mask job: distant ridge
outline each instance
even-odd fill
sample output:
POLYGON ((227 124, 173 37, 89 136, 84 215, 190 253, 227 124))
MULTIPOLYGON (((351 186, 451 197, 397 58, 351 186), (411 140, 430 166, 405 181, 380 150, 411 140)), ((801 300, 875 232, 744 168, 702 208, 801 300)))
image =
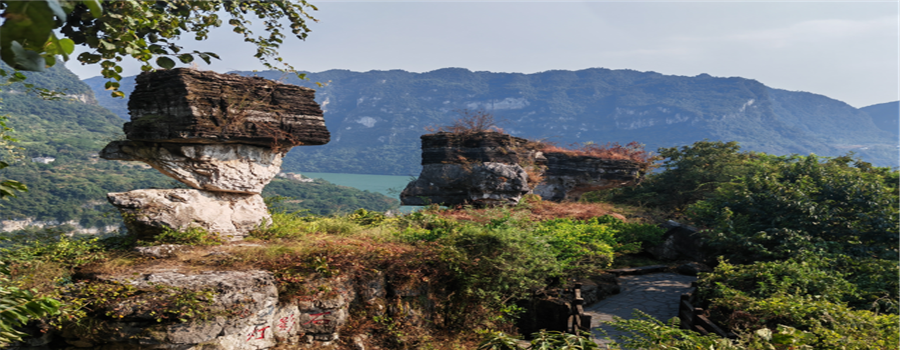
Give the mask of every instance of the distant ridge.
POLYGON ((900 135, 900 101, 894 101, 860 108, 860 110, 868 114, 872 117, 874 123, 882 130, 890 133, 895 136, 900 135))
MULTIPOLYGON (((413 73, 400 70, 359 72, 336 70, 308 74, 308 82, 274 71, 236 73, 244 75, 256 75, 316 89, 318 102, 324 106, 326 123, 333 132, 331 144, 295 150, 285 159, 285 170, 406 175, 418 174, 420 168, 419 137, 427 126, 447 124, 458 116, 453 110, 483 108, 508 121, 502 128, 517 136, 567 143, 576 142, 642 142, 650 149, 686 145, 702 139, 739 141, 745 149, 781 155, 793 153, 837 156, 853 151, 863 159, 882 166, 897 166, 897 136, 881 129, 869 114, 840 101, 816 94, 775 89, 754 80, 737 77, 719 78, 703 74, 693 77, 664 75, 659 73, 595 68, 576 71, 557 70, 531 74, 474 72, 461 68, 446 68, 424 73, 413 73), (327 86, 319 87, 314 82, 326 82, 327 86)), ((93 78, 85 81, 96 89, 102 86, 102 79, 93 78)))

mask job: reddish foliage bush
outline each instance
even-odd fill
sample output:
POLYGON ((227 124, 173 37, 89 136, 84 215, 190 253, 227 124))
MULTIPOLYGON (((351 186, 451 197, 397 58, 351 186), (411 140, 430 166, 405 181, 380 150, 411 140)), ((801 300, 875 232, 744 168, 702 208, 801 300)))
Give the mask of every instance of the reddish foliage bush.
POLYGON ((607 159, 620 159, 631 160, 643 164, 649 164, 657 158, 650 151, 646 151, 643 145, 633 141, 633 142, 623 145, 616 142, 603 145, 594 144, 592 143, 583 145, 578 143, 571 144, 569 147, 561 147, 553 143, 541 143, 539 147, 542 152, 549 153, 561 153, 572 156, 588 156, 607 159))

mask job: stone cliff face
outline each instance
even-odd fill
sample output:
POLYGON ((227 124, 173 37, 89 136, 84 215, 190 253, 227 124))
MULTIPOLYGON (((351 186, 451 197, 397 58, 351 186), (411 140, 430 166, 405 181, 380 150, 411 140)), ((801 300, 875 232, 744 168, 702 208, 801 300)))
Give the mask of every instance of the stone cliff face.
POLYGON ((571 155, 563 153, 549 152, 543 154, 546 166, 546 171, 543 175, 543 181, 534 189, 534 193, 540 196, 545 200, 557 201, 576 200, 584 193, 603 189, 635 185, 642 179, 646 170, 642 165, 630 160, 612 159, 606 159, 583 155, 571 155))
POLYGON ((524 194, 533 193, 552 201, 577 200, 585 192, 640 183, 646 171, 645 165, 629 160, 606 159, 587 155, 575 155, 558 152, 541 152, 541 144, 501 133, 489 132, 458 134, 441 132, 422 136, 422 174, 414 181, 409 183, 400 196, 403 205, 422 205, 435 204, 450 205, 473 204, 477 205, 516 204, 524 194))
POLYGON ((280 171, 283 156, 293 146, 326 144, 330 137, 320 109, 314 98, 315 90, 262 79, 184 69, 173 69, 141 74, 128 103, 132 120, 124 125, 127 140, 110 142, 99 154, 103 159, 141 161, 193 189, 141 190, 109 194, 108 200, 122 212, 129 231, 143 239, 149 239, 167 229, 181 230, 191 227, 199 227, 229 240, 239 240, 248 232, 268 219, 267 209, 260 195, 263 189, 280 171))

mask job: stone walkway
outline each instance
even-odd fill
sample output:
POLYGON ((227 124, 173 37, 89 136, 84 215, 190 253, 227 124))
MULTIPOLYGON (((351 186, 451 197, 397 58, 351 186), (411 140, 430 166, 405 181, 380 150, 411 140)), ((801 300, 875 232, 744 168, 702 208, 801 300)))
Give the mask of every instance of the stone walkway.
POLYGON ((634 309, 640 310, 664 322, 677 315, 680 295, 689 291, 691 282, 695 281, 696 277, 670 273, 655 273, 644 275, 623 276, 619 277, 621 292, 585 308, 585 313, 592 316, 591 328, 596 342, 600 344, 602 349, 606 349, 604 345, 609 343, 602 334, 594 329, 598 327, 606 331, 610 338, 617 339, 622 333, 614 330, 611 326, 605 325, 601 326, 601 322, 605 323, 613 320, 613 316, 630 319, 634 309))

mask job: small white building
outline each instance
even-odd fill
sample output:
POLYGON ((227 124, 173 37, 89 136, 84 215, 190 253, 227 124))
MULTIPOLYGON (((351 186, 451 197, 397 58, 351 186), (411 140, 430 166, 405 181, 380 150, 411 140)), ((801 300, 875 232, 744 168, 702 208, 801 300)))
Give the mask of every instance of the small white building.
POLYGON ((31 161, 37 163, 48 164, 53 162, 57 159, 53 157, 34 157, 30 159, 33 160, 31 161))

